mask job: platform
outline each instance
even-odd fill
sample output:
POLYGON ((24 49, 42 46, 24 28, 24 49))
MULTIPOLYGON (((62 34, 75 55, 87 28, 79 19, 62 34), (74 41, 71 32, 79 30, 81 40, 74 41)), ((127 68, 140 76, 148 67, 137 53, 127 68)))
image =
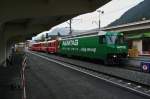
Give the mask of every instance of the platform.
POLYGON ((124 62, 128 65, 135 66, 136 67, 140 67, 141 62, 150 62, 150 56, 140 56, 136 57, 128 58, 126 62, 124 62))
POLYGON ((9 65, 6 67, 0 66, 0 99, 21 99, 22 97, 22 92, 20 84, 21 78, 20 79, 21 63, 23 58, 23 54, 17 54, 19 53, 13 55, 11 64, 7 64, 9 65))
POLYGON ((65 67, 61 65, 48 60, 37 56, 30 53, 27 54, 28 58, 28 68, 26 71, 26 75, 27 81, 26 79, 27 87, 27 91, 26 89, 27 94, 27 98, 34 99, 81 99, 134 99, 132 98, 139 99, 147 99, 142 96, 136 94, 112 84, 108 83, 104 81, 85 74, 78 71, 73 70, 69 68, 65 67))

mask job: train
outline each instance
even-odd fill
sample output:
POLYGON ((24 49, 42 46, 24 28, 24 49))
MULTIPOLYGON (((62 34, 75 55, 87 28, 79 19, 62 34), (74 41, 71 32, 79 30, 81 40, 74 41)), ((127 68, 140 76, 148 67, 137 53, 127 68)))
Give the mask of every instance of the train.
POLYGON ((64 37, 58 40, 53 40, 42 42, 40 42, 33 44, 31 50, 34 51, 40 51, 49 53, 53 53, 70 56, 74 56, 86 58, 92 59, 101 60, 105 63, 103 64, 120 64, 120 63, 123 59, 127 58, 128 52, 128 47, 124 40, 124 36, 123 33, 118 32, 114 32, 98 31, 98 32, 87 34, 89 35, 79 35, 64 37))
POLYGON ((40 42, 33 43, 29 49, 33 51, 37 51, 51 53, 57 53, 58 51, 58 45, 59 41, 57 40, 52 40, 48 41, 40 42))

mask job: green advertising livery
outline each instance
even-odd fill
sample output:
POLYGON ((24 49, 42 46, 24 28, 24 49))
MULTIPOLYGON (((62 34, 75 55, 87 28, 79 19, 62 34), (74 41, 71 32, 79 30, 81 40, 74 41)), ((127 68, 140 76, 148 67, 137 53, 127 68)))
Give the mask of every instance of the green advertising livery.
POLYGON ((62 54, 70 56, 74 56, 85 57, 93 59, 98 59, 102 60, 107 64, 119 64, 122 59, 127 57, 127 54, 128 50, 127 46, 124 42, 124 40, 123 33, 113 32, 109 32, 101 31, 99 32, 91 33, 91 35, 79 35, 70 37, 62 38, 60 41, 59 49, 59 53, 62 54))

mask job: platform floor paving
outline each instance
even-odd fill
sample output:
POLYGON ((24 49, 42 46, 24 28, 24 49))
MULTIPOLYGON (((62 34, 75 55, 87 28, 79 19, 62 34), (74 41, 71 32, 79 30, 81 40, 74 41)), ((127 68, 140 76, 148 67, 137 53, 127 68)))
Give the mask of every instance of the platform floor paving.
POLYGON ((22 54, 18 55, 20 54, 15 54, 12 59, 12 63, 7 65, 7 67, 1 66, 0 67, 0 99, 22 99, 22 90, 20 85, 21 77, 20 73, 21 69, 21 61, 22 63, 23 56, 22 54))

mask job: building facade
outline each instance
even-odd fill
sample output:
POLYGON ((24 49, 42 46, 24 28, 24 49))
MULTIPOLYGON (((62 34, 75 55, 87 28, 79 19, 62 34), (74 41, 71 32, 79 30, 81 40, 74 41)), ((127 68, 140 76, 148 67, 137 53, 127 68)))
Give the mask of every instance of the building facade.
POLYGON ((149 33, 147 32, 148 33, 143 33, 131 35, 127 35, 126 38, 127 36, 127 40, 129 47, 129 49, 133 49, 134 48, 138 50, 140 56, 141 55, 150 55, 150 31, 149 33))

